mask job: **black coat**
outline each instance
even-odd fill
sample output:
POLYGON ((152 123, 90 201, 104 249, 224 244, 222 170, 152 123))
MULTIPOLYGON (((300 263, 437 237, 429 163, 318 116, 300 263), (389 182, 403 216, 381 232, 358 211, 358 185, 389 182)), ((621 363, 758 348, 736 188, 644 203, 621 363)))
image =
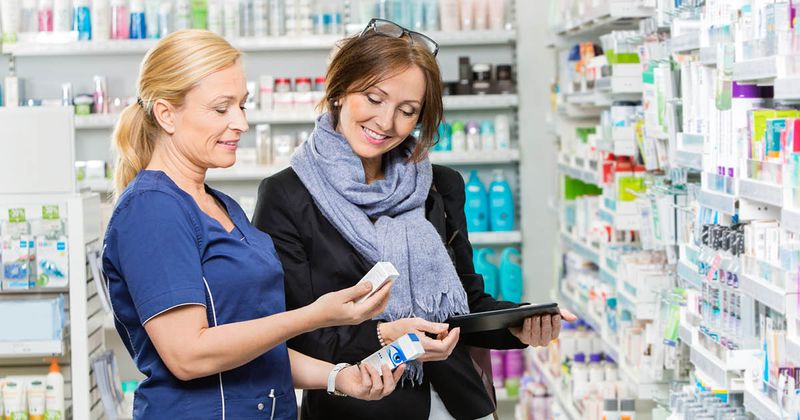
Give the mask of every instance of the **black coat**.
MULTIPOLYGON (((371 267, 324 216, 295 172, 290 168, 261 181, 253 223, 258 228, 271 235, 284 268, 287 311, 311 304, 325 293, 353 286, 371 267)), ((493 397, 489 396, 469 354, 468 346, 500 349, 525 348, 508 330, 488 333, 464 334, 449 358, 443 362, 424 362, 424 383, 420 386, 398 386, 394 393, 379 401, 368 402, 355 399, 330 396, 323 390, 305 392, 301 415, 303 419, 400 419, 404 420, 427 419, 430 408, 430 383, 434 386, 449 412, 457 419, 477 419, 495 411, 493 397)), ((497 301, 483 291, 483 278, 474 272, 472 247, 468 239, 466 229, 464 181, 459 173, 449 168, 433 165, 433 186, 426 202, 426 217, 436 227, 448 248, 467 295, 471 313, 517 306, 509 302, 497 301)), ((307 355, 334 363, 344 362, 357 363, 380 348, 376 333, 377 321, 371 320, 358 325, 318 329, 289 340, 289 347, 307 355)))

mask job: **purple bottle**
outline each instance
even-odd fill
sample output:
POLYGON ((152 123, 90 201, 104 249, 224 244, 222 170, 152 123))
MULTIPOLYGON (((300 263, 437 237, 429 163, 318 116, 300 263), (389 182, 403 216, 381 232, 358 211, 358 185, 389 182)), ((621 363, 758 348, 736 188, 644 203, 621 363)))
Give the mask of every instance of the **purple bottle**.
POLYGON ((505 356, 504 351, 498 350, 490 350, 491 363, 492 367, 492 373, 493 381, 496 387, 501 387, 504 385, 505 377, 505 356))

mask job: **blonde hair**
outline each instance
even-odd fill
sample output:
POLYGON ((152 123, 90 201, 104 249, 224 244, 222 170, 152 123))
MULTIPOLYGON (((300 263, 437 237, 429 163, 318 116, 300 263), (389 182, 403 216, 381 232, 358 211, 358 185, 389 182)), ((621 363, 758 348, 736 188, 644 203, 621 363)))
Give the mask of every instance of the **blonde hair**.
POLYGON ((209 31, 199 30, 182 30, 173 33, 159 41, 145 56, 141 65, 137 87, 137 102, 125 107, 113 132, 113 142, 117 157, 114 179, 115 195, 119 196, 138 173, 149 164, 155 146, 155 142, 162 130, 152 113, 154 102, 159 99, 165 100, 177 108, 183 105, 186 94, 204 78, 209 75, 233 65, 241 56, 241 52, 233 47, 223 38, 209 31))

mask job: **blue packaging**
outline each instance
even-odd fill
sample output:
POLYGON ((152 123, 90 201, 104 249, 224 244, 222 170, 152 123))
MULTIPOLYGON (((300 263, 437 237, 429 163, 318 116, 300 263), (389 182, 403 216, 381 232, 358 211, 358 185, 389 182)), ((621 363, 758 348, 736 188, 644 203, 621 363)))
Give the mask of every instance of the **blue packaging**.
POLYGON ((469 180, 465 186, 465 193, 466 197, 465 204, 465 211, 467 222, 467 228, 468 232, 485 232, 489 230, 489 201, 487 192, 483 184, 479 178, 477 170, 471 170, 469 180))
POLYGON ((474 255, 474 264, 475 272, 482 275, 484 283, 484 292, 496 299, 498 298, 499 284, 499 269, 489 261, 489 257, 495 254, 494 250, 490 248, 477 249, 474 255))
POLYGON ((130 21, 129 30, 129 39, 147 39, 147 25, 144 5, 142 1, 131 1, 129 23, 130 21))
POLYGON ((452 129, 450 125, 446 122, 442 121, 439 125, 438 134, 439 138, 438 141, 433 148, 434 151, 452 151, 452 129))
POLYGON ((510 246, 502 251, 500 261, 500 293, 503 300, 509 301, 515 303, 520 303, 522 299, 523 289, 522 267, 518 261, 521 261, 521 254, 519 250, 510 246))
POLYGON ((89 6, 83 2, 77 2, 74 8, 73 21, 73 31, 77 31, 79 40, 87 41, 92 39, 91 14, 89 6))
POLYGON ((515 212, 513 196, 510 186, 506 180, 502 170, 496 170, 494 174, 494 178, 489 188, 489 192, 491 231, 510 231, 514 230, 515 224, 515 212))

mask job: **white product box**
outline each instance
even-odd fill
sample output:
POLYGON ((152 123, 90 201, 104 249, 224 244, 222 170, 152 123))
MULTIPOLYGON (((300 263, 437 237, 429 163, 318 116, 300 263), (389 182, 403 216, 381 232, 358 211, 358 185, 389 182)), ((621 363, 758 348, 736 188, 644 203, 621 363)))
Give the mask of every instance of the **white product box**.
POLYGON ((393 265, 389 262, 378 262, 358 283, 369 282, 372 284, 372 290, 366 295, 360 299, 357 303, 361 303, 365 301, 382 287, 386 282, 397 279, 399 277, 399 273, 393 265))
POLYGON ((407 333, 392 343, 384 347, 363 360, 362 363, 368 364, 375 368, 379 374, 382 374, 381 369, 383 365, 388 366, 391 370, 406 362, 416 359, 425 353, 424 349, 417 335, 413 333, 407 333))

